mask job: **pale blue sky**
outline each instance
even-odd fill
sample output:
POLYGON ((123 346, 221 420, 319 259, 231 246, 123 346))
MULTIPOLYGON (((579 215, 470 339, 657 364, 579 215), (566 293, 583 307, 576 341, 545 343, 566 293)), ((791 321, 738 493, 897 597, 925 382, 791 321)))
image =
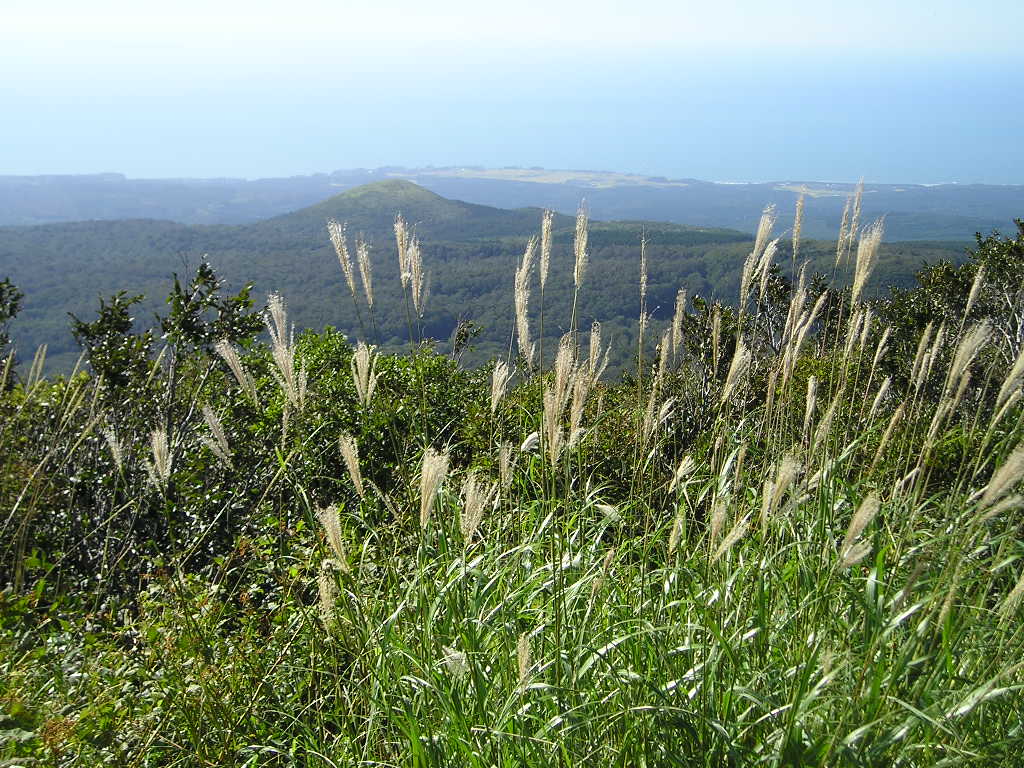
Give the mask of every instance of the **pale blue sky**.
POLYGON ((723 180, 810 179, 1024 183, 1024 157, 1017 146, 1024 129, 1024 108, 1017 97, 1024 65, 1018 37, 1024 25, 1024 3, 1007 0, 862 0, 856 4, 782 0, 771 2, 523 1, 498 5, 460 0, 431 2, 195 2, 4 0, 0 37, 0 174, 123 172, 133 176, 267 176, 385 165, 529 165, 633 171, 723 180))

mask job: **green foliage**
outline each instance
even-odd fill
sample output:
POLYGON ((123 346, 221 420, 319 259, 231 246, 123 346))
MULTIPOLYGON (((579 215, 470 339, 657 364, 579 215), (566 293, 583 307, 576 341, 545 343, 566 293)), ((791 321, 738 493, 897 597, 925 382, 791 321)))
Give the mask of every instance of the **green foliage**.
POLYGON ((137 386, 147 378, 150 370, 150 355, 153 344, 153 332, 148 330, 141 333, 133 333, 134 319, 130 314, 131 307, 143 300, 142 295, 129 296, 123 291, 119 291, 108 300, 101 299, 96 321, 86 322, 72 315, 72 335, 81 348, 95 373, 107 381, 112 389, 122 392, 132 386, 137 386))
MULTIPOLYGON (((908 766, 1013 764, 1022 737, 1024 552, 1020 489, 1024 474, 1024 366, 1002 333, 978 334, 967 318, 930 312, 928 303, 972 285, 951 265, 921 273, 922 320, 949 330, 921 364, 910 318, 901 325, 906 297, 851 306, 849 291, 764 263, 743 307, 696 295, 674 320, 656 313, 644 331, 652 350, 630 337, 624 375, 598 380, 581 332, 566 335, 560 362, 494 380, 504 363, 470 371, 424 344, 397 354, 357 345, 334 327, 292 338, 286 317, 271 346, 246 340, 255 328, 247 291, 226 299, 213 269, 203 266, 187 288, 175 283, 162 329, 173 350, 169 360, 152 359, 153 331, 135 331, 125 293, 103 303, 95 322, 74 321, 94 373, 20 382, 0 398, 0 638, 0 760, 57 765, 704 765, 908 766), (225 335, 243 346, 236 362, 209 355, 209 344, 225 335)), ((992 265, 993 285, 981 281, 974 300, 994 330, 1002 321, 990 299, 1006 293, 1018 244, 990 237, 971 258, 992 265)), ((648 301, 671 285, 652 268, 648 301)), ((551 267, 569 272, 564 249, 551 267)))
POLYGON ((1010 364, 1024 346, 1024 221, 1016 220, 1018 231, 1015 237, 1005 237, 996 232, 986 237, 976 235, 977 248, 969 252, 967 261, 959 265, 944 260, 918 271, 916 287, 906 290, 894 290, 892 297, 880 304, 883 314, 892 325, 903 348, 907 350, 929 323, 954 327, 977 322, 987 322, 999 336, 1001 355, 1005 364, 1010 364), (982 279, 972 299, 972 289, 980 272, 982 279))
POLYGON ((182 288, 175 274, 173 290, 166 300, 170 308, 169 316, 159 319, 163 336, 170 344, 185 351, 199 348, 208 355, 212 354, 214 345, 222 339, 233 343, 250 341, 260 330, 262 323, 258 314, 246 311, 252 307, 253 301, 250 297, 252 283, 247 285, 235 296, 222 298, 219 294, 223 284, 208 263, 203 262, 198 268, 194 277, 187 288, 182 288))
POLYGON ((9 323, 18 313, 21 307, 21 302, 24 296, 10 280, 6 277, 0 284, 0 352, 4 352, 10 341, 8 333, 9 323))

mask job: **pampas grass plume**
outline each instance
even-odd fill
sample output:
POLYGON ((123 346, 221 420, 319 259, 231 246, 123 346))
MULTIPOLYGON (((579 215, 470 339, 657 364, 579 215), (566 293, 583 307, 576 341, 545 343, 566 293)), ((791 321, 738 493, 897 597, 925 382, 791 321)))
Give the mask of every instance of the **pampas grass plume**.
POLYGON ((434 502, 447 474, 449 463, 449 457, 447 453, 441 453, 429 446, 425 451, 422 460, 420 476, 420 527, 424 530, 429 522, 434 502))
POLYGON ((359 463, 358 448, 355 438, 345 432, 339 436, 339 450, 344 461, 350 478, 357 493, 361 498, 365 498, 365 491, 359 463))

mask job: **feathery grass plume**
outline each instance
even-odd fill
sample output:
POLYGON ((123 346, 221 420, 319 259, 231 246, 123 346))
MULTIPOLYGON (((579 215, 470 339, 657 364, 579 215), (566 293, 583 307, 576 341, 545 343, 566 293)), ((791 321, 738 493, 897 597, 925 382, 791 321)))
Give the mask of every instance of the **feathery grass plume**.
POLYGON ((660 389, 663 383, 667 370, 671 344, 671 328, 666 328, 662 335, 658 348, 659 355, 654 384, 655 389, 660 389))
POLYGON ((640 309, 638 335, 638 360, 642 360, 643 354, 643 341, 647 325, 648 317, 646 310, 646 298, 648 283, 648 276, 646 250, 647 242, 645 234, 641 236, 640 259, 640 270, 639 289, 640 309))
POLYGON ((357 493, 361 498, 365 498, 365 490, 360 468, 357 443, 354 437, 346 433, 342 433, 339 437, 339 450, 347 469, 350 478, 357 493))
POLYGON ((861 180, 855 189, 854 194, 848 197, 844 210, 837 250, 836 267, 844 256, 847 260, 852 252, 852 247, 860 226, 863 192, 863 181, 861 180))
POLYGON ((589 394, 591 383, 589 372, 580 368, 574 373, 571 390, 571 394, 568 448, 572 448, 578 441, 582 434, 581 425, 587 398, 589 394))
POLYGON ((925 358, 922 369, 923 378, 921 382, 927 381, 931 374, 933 367, 940 356, 940 352, 945 346, 947 331, 945 322, 941 322, 938 330, 935 335, 933 343, 925 358))
POLYGON ((744 536, 748 528, 751 515, 749 513, 736 523, 730 531, 723 539, 713 553, 710 560, 713 564, 721 557, 729 552, 734 545, 744 536))
POLYGON ((297 371, 295 364, 295 349, 292 329, 287 322, 287 313, 285 301, 279 294, 271 293, 267 301, 267 311, 263 317, 271 339, 271 352, 275 364, 274 375, 290 406, 301 412, 304 403, 306 383, 305 369, 300 366, 297 371))
POLYGON ((526 631, 519 635, 517 643, 517 657, 518 679, 520 690, 524 690, 529 678, 532 664, 531 661, 531 651, 529 635, 526 631))
POLYGON ((847 197, 844 207, 840 226, 837 238, 836 256, 834 268, 838 268, 843 256, 847 239, 847 234, 849 226, 849 218, 852 201, 852 197, 847 197))
POLYGON ((581 287, 588 263, 589 255, 587 251, 588 239, 588 215, 585 207, 582 202, 577 212, 574 241, 574 284, 577 289, 581 287))
POLYGON ((860 331, 860 338, 858 346, 859 354, 863 354, 865 348, 871 331, 873 328, 874 312, 872 308, 868 307, 865 312, 860 331))
POLYGON ((1015 406, 1022 397, 1022 393, 1020 389, 1016 389, 1012 393, 995 413, 990 422, 990 429, 1001 422, 1004 416, 1008 413, 1011 408, 1015 406))
POLYGON ((809 332, 826 301, 828 292, 826 291, 820 295, 809 313, 803 314, 797 323, 795 333, 790 344, 786 348, 783 355, 782 384, 783 388, 788 382, 798 361, 800 352, 804 345, 809 332))
POLYGON ((830 433, 832 424, 840 401, 837 399, 833 401, 815 430, 811 445, 811 454, 817 453, 830 433))
POLYGON ((487 482, 479 478, 477 472, 474 470, 467 473, 463 483, 462 492, 462 511, 460 517, 460 532, 465 543, 470 544, 477 531, 482 520, 485 509, 495 497, 498 487, 496 482, 487 482))
POLYGON ((554 385, 552 384, 545 388, 543 395, 543 413, 542 420, 545 445, 551 464, 557 463, 563 446, 561 423, 563 408, 554 385))
POLYGON ((675 307, 671 326, 672 330, 672 340, 673 362, 677 361, 679 352, 682 346, 684 337, 684 329, 683 324, 686 313, 687 293, 686 288, 680 288, 677 292, 675 303, 675 307))
POLYGON ((517 336, 520 354, 526 361, 528 367, 532 367, 533 353, 534 349, 530 341, 530 336, 528 314, 528 306, 530 290, 530 281, 537 242, 535 237, 531 237, 524 251, 520 265, 515 274, 514 289, 514 296, 517 336))
POLYGON ((787 454, 780 460, 774 481, 768 481, 765 489, 769 491, 765 496, 762 508, 761 519, 762 528, 768 521, 774 514, 785 495, 793 485, 800 474, 801 468, 800 462, 791 454, 787 454))
POLYGON ((712 546, 719 540, 725 520, 728 504, 728 500, 717 494, 713 500, 709 523, 709 542, 712 546))
POLYGON ((807 297, 806 275, 807 267, 806 263, 800 266, 796 279, 796 285, 792 293, 787 312, 787 316, 782 335, 783 344, 786 345, 793 339, 798 323, 803 316, 803 312, 807 297))
POLYGON ((450 646, 442 646, 443 655, 441 660, 441 664, 455 679, 464 680, 469 674, 470 670, 468 658, 466 653, 450 646))
POLYGON ((550 259, 552 247, 552 228, 554 213, 552 210, 545 210, 542 216, 541 229, 540 266, 540 285, 542 292, 545 288, 550 266, 550 259))
POLYGON ((876 349, 872 362, 871 372, 873 373, 882 358, 888 350, 887 344, 893 327, 887 325, 883 330, 876 349))
POLYGON ((843 357, 847 360, 851 359, 856 341, 860 334, 862 325, 867 318, 866 310, 857 308, 854 308, 851 312, 847 326, 847 331, 843 351, 843 357))
POLYGON ((712 311, 712 358, 712 378, 717 378, 720 353, 721 339, 721 314, 720 307, 716 301, 712 311))
POLYGON ((996 409, 1000 411, 1002 407, 1008 400, 1013 392, 1018 391, 1024 377, 1024 348, 1023 346, 1016 359, 1004 380, 998 392, 996 400, 996 409))
POLYGON ((356 287, 354 269, 348 248, 347 240, 346 225, 339 222, 330 217, 327 222, 329 237, 337 255, 342 271, 351 294, 354 298, 356 293, 356 287))
POLYGON ((147 472, 152 483, 159 488, 166 488, 170 478, 173 462, 173 456, 170 449, 167 432, 161 428, 151 431, 150 438, 150 445, 152 461, 146 463, 147 472))
POLYGON ((25 387, 26 391, 30 391, 35 388, 42 379, 43 372, 48 348, 46 344, 41 344, 37 348, 25 382, 25 387))
POLYGON ((338 589, 334 576, 334 571, 340 566, 329 558, 322 561, 318 573, 317 580, 321 621, 326 629, 331 630, 335 625, 338 619, 336 608, 338 589))
POLYGON ((672 528, 671 527, 668 543, 668 555, 670 560, 674 559, 676 553, 682 536, 684 521, 683 515, 680 513, 675 516, 672 528))
POLYGON ((492 415, 496 413, 499 403, 506 393, 508 385, 512 375, 510 367, 503 361, 496 362, 492 371, 491 384, 491 393, 490 406, 492 415))
POLYGON ((850 225, 848 232, 848 236, 851 247, 853 239, 859 228, 861 218, 864 187, 863 179, 861 179, 855 188, 850 225))
POLYGON ((103 429, 101 433, 109 448, 116 467, 119 471, 123 471, 123 450, 120 442, 117 438, 113 428, 109 425, 103 429))
POLYGON ((394 223, 394 230, 399 263, 399 270, 400 278, 403 289, 408 288, 412 275, 408 257, 408 247, 409 235, 408 226, 401 214, 397 214, 394 223))
POLYGON ((894 433, 896 426, 902 418, 905 410, 905 403, 900 403, 890 418, 868 470, 869 475, 873 471, 881 459, 894 433))
POLYGON ((994 474, 985 488, 979 503, 979 509, 984 510, 992 506, 1010 492, 1024 477, 1024 446, 1018 446, 994 474))
POLYGON ((1000 605, 999 610, 1000 615, 1005 619, 1011 618, 1024 597, 1024 571, 1021 575, 1013 588, 1000 605))
POLYGON ((985 266, 981 265, 977 270, 969 293, 963 316, 965 321, 969 316, 976 302, 984 283, 985 275, 985 266))
POLYGON ((536 448, 540 442, 540 431, 534 431, 527 436, 522 443, 519 449, 521 453, 526 453, 531 452, 536 449, 536 448))
POLYGON ((969 373, 970 366, 991 335, 991 328, 986 320, 973 325, 964 335, 958 344, 949 368, 944 392, 947 397, 953 393, 955 386, 958 390, 969 373))
POLYGON ((1024 496, 1017 494, 1012 494, 1004 498, 989 508, 979 517, 979 521, 983 522, 999 516, 1009 510, 1019 509, 1024 508, 1024 496))
POLYGON ((655 411, 658 393, 656 388, 652 387, 646 404, 641 425, 641 433, 645 442, 649 440, 653 434, 656 426, 655 411))
POLYGON ((732 396, 744 380, 750 368, 751 360, 751 355, 741 337, 737 341, 733 357, 726 378, 719 404, 724 405, 732 396))
POLYGON ((512 479, 512 464, 514 445, 505 441, 498 447, 498 459, 499 481, 502 489, 509 489, 512 479))
POLYGON ((588 347, 588 373, 592 387, 595 383, 596 384, 606 369, 609 361, 610 345, 604 349, 604 355, 601 354, 601 328, 600 323, 594 321, 591 328, 588 347))
POLYGON ((856 262, 853 281, 851 288, 851 308, 856 306, 863 292, 865 286, 877 262, 878 254, 884 230, 883 219, 878 219, 861 233, 858 244, 856 262))
POLYGON ((758 264, 774 228, 777 217, 776 208, 774 204, 764 207, 759 223, 755 238, 754 248, 752 252, 754 256, 754 263, 758 264))
POLYGON ((648 270, 646 252, 647 241, 645 233, 641 237, 640 246, 640 266, 639 291, 641 306, 643 306, 646 299, 648 284, 648 270))
POLYGON ((741 314, 745 311, 750 295, 755 275, 759 275, 763 265, 763 255, 769 238, 774 227, 776 216, 774 205, 769 205, 763 210, 756 233, 754 246, 745 261, 741 272, 739 309, 741 314))
POLYGON ((553 387, 556 394, 560 414, 565 407, 570 393, 570 385, 575 371, 577 347, 570 332, 562 336, 554 363, 554 372, 553 387))
POLYGON ((420 476, 420 527, 424 530, 429 522, 434 503, 439 490, 444 481, 447 474, 449 463, 449 454, 436 452, 432 447, 428 447, 423 454, 420 476))
POLYGON ((672 480, 669 487, 670 494, 675 488, 679 484, 692 474, 696 468, 696 462, 687 454, 681 461, 673 474, 672 480))
POLYGON ((864 559, 870 551, 870 544, 866 542, 859 542, 860 536, 877 514, 880 508, 880 501, 877 495, 870 492, 862 501, 851 521, 839 550, 839 568, 844 569, 848 568, 864 559))
POLYGON ((872 421, 880 406, 890 390, 892 381, 891 377, 887 377, 882 383, 873 401, 866 419, 868 422, 872 421))
POLYGON ((334 504, 321 509, 317 513, 317 518, 323 527, 328 544, 335 557, 339 566, 343 569, 347 569, 347 555, 342 532, 338 510, 334 504))
POLYGON ((372 310, 374 302, 374 293, 372 279, 372 264, 369 251, 371 247, 361 234, 357 239, 356 246, 357 260, 365 296, 368 307, 372 310))
POLYGON ((946 417, 952 412, 954 403, 953 398, 949 396, 942 399, 934 410, 934 414, 926 434, 925 445, 926 452, 933 446, 946 417))
POLYGON ((422 318, 424 314, 426 293, 425 286, 425 275, 423 270, 422 255, 419 239, 414 236, 408 240, 406 257, 410 276, 409 284, 410 284, 413 307, 417 316, 422 318))
POLYGON ((792 258, 794 265, 797 262, 799 249, 801 242, 802 227, 804 218, 805 196, 806 192, 802 190, 796 202, 796 206, 792 236, 792 258))
POLYGON ((733 471, 732 483, 732 487, 739 487, 744 463, 749 447, 749 443, 743 441, 736 452, 733 471))
POLYGON ((909 376, 909 380, 915 383, 915 387, 919 389, 918 375, 923 367, 924 362, 931 339, 931 335, 934 330, 933 322, 930 321, 925 327, 919 339, 914 360, 912 364, 909 376))
POLYGON ((249 398, 252 403, 256 403, 256 392, 254 383, 250 375, 244 366, 237 352, 227 339, 222 339, 216 343, 214 349, 227 365, 245 395, 249 398))
MULTIPOLYGON (((770 414, 773 410, 778 383, 779 369, 774 367, 769 370, 765 400, 765 415, 770 414)), ((785 359, 782 364, 785 365, 785 359)))
POLYGON ((213 437, 205 436, 200 437, 202 443, 207 446, 216 457, 229 469, 233 469, 230 447, 224 430, 220 420, 209 405, 205 404, 202 409, 203 418, 213 437))
POLYGON ((759 288, 758 301, 763 303, 766 295, 771 266, 773 265, 775 256, 778 248, 779 239, 777 238, 768 244, 762 256, 758 269, 759 288))
POLYGON ((376 374, 377 357, 375 348, 359 341, 350 361, 351 371, 359 402, 364 408, 369 406, 375 391, 377 379, 376 374))

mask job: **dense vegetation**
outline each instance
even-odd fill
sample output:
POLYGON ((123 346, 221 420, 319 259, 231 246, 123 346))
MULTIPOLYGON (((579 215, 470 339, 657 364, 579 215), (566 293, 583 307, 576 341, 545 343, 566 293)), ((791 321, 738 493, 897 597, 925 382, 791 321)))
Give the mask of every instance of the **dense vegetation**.
MULTIPOLYGON (((517 355, 472 370, 418 342, 428 334, 423 254, 404 221, 395 224, 407 352, 388 354, 330 329, 293 337, 283 298, 271 296, 263 319, 271 341, 256 341, 259 319, 247 290, 232 296, 209 266, 175 285, 157 328, 141 331, 129 319, 134 297, 122 293, 73 326, 93 372, 44 379, 38 362, 18 377, 8 356, 0 402, 0 526, 0 758, 46 765, 636 765, 1003 766, 1017 761, 1022 737, 1024 542, 1019 484, 1024 472, 1024 235, 982 237, 964 264, 939 263, 888 298, 865 291, 879 258, 881 229, 850 222, 830 250, 827 279, 797 266, 810 249, 797 238, 772 240, 769 212, 734 279, 738 298, 729 304, 674 293, 666 318, 649 317, 659 285, 649 244, 633 273, 599 275, 582 215, 566 237, 549 217, 514 269, 517 355), (621 378, 601 377, 608 338, 581 308, 603 279, 631 283, 639 318, 621 378), (563 338, 541 353, 541 324, 563 324, 563 338), (565 281, 568 308, 549 303, 555 279, 565 281)), ((364 251, 331 225, 346 290, 369 330, 364 251)))
MULTIPOLYGON (((71 371, 79 351, 68 331, 68 312, 82 319, 95 311, 97 296, 106 296, 113 286, 144 298, 133 310, 139 330, 149 326, 168 292, 172 274, 188 275, 205 259, 231 285, 254 283, 254 298, 261 302, 272 292, 294 298, 291 316, 299 329, 322 329, 329 324, 354 337, 361 329, 324 228, 327 217, 347 224, 350 238, 365 237, 374 274, 375 324, 364 332, 368 339, 388 350, 400 349, 409 339, 400 282, 395 271, 391 228, 394 215, 401 211, 420 237, 431 288, 422 324, 426 335, 447 343, 462 320, 474 323, 480 331, 464 361, 476 365, 508 352, 513 326, 508 311, 517 260, 540 219, 539 209, 501 210, 447 200, 408 182, 392 181, 360 187, 301 211, 243 227, 193 227, 158 221, 82 222, 41 227, 0 229, 0 274, 10 276, 26 295, 23 309, 12 329, 27 358, 39 344, 47 344, 50 369, 71 371)), ((639 304, 635 283, 641 236, 648 238, 649 310, 662 321, 672 315, 677 287, 684 283, 692 295, 728 301, 737 294, 739 271, 752 243, 750 236, 733 230, 704 229, 652 222, 595 223, 590 236, 591 280, 578 308, 580 328, 597 318, 614 344, 611 368, 618 371, 629 365, 629 350, 635 347, 639 304)), ((546 348, 552 350, 571 319, 573 218, 557 216, 553 223, 552 278, 546 289, 546 348)), ((909 285, 923 262, 963 259, 964 245, 918 242, 883 245, 879 271, 885 284, 909 285)), ((815 270, 831 273, 834 245, 807 240, 801 248, 815 270)))

